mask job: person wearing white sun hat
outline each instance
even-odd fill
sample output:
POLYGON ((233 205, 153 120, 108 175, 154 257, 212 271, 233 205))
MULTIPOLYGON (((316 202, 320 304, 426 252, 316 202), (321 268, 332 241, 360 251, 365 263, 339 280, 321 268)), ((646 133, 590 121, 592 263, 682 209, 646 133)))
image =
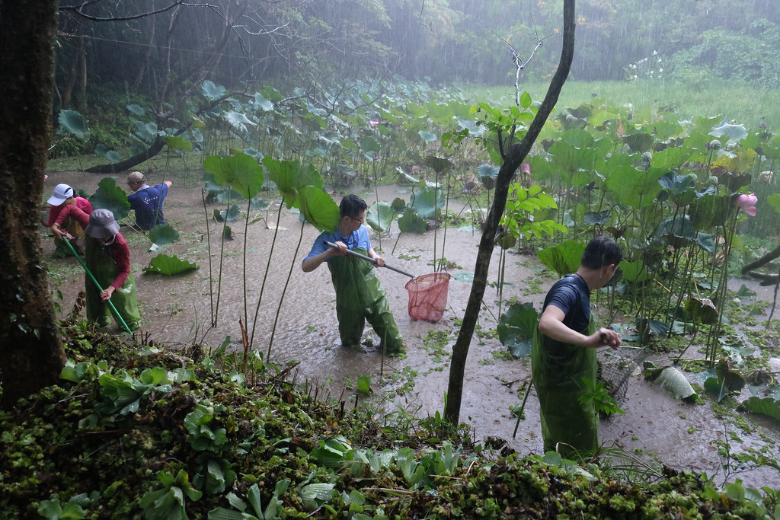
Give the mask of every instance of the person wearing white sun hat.
POLYGON ((52 228, 55 234, 69 238, 69 234, 61 229, 61 224, 68 218, 74 218, 84 230, 86 237, 86 266, 103 289, 99 290, 89 278, 85 278, 87 321, 95 322, 100 326, 107 326, 110 322, 111 311, 106 302, 110 299, 117 311, 131 330, 137 329, 140 321, 140 313, 137 306, 136 289, 133 276, 130 270, 130 256, 128 244, 119 230, 119 225, 114 218, 113 213, 106 209, 95 209, 90 216, 74 205, 70 205, 62 211, 52 228))
MULTIPOLYGON (((48 222, 42 222, 47 227, 52 227, 56 221, 61 211, 69 205, 75 205, 87 214, 91 214, 93 210, 91 203, 87 199, 76 196, 75 191, 69 184, 59 184, 54 188, 53 195, 46 201, 50 205, 50 209, 48 222)), ((81 249, 76 243, 78 239, 84 237, 84 232, 75 220, 70 219, 62 226, 75 238, 71 243, 73 249, 82 254, 81 249)), ((73 254, 55 233, 55 257, 65 257, 73 254)))

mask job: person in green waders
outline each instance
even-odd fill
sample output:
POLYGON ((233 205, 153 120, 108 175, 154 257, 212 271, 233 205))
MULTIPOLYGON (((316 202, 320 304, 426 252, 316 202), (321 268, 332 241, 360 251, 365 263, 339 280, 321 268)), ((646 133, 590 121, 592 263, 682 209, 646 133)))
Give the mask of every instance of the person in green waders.
POLYGON ((104 290, 100 291, 89 277, 85 277, 86 293, 86 305, 87 321, 96 323, 102 327, 110 324, 111 309, 106 302, 110 300, 122 318, 131 330, 137 329, 140 321, 140 315, 137 304, 135 283, 130 268, 130 258, 128 244, 121 233, 112 212, 106 209, 97 209, 88 215, 75 205, 70 205, 61 211, 52 227, 53 232, 60 238, 64 237, 70 239, 69 233, 60 227, 67 218, 75 219, 84 230, 86 237, 85 260, 86 266, 104 290))
POLYGON ((331 273, 331 277, 336 293, 336 308, 342 346, 359 349, 366 319, 382 341, 382 350, 390 356, 405 357, 405 350, 402 338, 388 304, 386 294, 377 277, 373 265, 367 261, 347 254, 347 249, 374 258, 377 267, 384 267, 384 259, 376 253, 372 247, 367 230, 364 226, 367 209, 366 201, 353 194, 344 197, 340 204, 340 222, 334 234, 324 232, 318 236, 310 252, 302 261, 302 271, 311 272, 326 262, 331 273), (326 242, 335 243, 338 248, 329 247, 326 242))
POLYGON ((616 349, 621 345, 621 335, 608 328, 595 329, 590 312, 590 293, 605 286, 613 277, 622 258, 618 245, 610 237, 600 236, 590 241, 583 254, 581 264, 576 273, 568 275, 554 284, 545 298, 541 318, 534 339, 532 351, 532 373, 540 404, 541 426, 545 452, 556 451, 565 456, 594 454, 598 447, 598 415, 594 401, 580 398, 589 394, 586 378, 595 384, 597 376, 596 348, 606 346, 616 349))

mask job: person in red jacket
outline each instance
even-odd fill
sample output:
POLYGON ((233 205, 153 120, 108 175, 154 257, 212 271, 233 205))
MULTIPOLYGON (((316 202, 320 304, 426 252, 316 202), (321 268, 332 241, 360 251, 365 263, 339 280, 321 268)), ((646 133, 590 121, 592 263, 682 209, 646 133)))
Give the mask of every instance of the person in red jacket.
POLYGON ((61 211, 52 228, 56 235, 70 239, 71 235, 61 227, 67 218, 74 218, 86 234, 86 266, 99 283, 102 290, 98 289, 93 281, 85 276, 87 321, 95 322, 100 326, 107 326, 110 322, 111 311, 106 302, 111 301, 119 314, 131 330, 137 329, 140 321, 140 315, 137 304, 135 283, 130 268, 130 259, 129 248, 111 211, 104 209, 96 209, 89 216, 75 205, 69 205, 61 211))
MULTIPOLYGON (((52 227, 56 221, 61 211, 68 206, 72 205, 76 206, 88 215, 92 213, 93 209, 91 204, 87 199, 75 196, 75 192, 73 188, 67 184, 58 184, 54 189, 53 194, 47 201, 50 206, 49 218, 47 223, 43 222, 45 226, 52 227)), ((70 242, 74 249, 82 256, 83 252, 77 242, 79 238, 84 238, 84 233, 82 229, 74 219, 68 219, 63 226, 74 239, 70 242)), ((60 258, 71 256, 72 252, 70 250, 59 237, 55 234, 55 250, 54 257, 60 258)))

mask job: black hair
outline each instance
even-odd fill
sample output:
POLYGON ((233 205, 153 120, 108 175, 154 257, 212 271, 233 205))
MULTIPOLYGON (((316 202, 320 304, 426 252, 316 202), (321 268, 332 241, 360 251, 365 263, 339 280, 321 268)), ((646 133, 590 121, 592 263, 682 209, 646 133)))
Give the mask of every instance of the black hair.
POLYGON ((622 259, 622 253, 616 242, 611 238, 602 235, 591 240, 586 247, 583 253, 581 264, 583 267, 594 270, 599 269, 612 264, 618 265, 622 259))
POLYGON ((349 194, 342 199, 339 208, 341 217, 347 217, 356 218, 359 214, 367 209, 367 203, 361 198, 353 194, 349 194))

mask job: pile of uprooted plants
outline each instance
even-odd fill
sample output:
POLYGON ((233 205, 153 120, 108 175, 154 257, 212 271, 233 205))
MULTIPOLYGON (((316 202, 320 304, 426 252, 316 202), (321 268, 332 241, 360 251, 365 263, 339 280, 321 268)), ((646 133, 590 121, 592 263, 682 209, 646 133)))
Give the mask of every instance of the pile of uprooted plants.
POLYGON ((400 421, 367 406, 346 406, 341 402, 322 402, 309 387, 304 392, 289 381, 290 368, 265 364, 259 354, 226 352, 225 345, 208 353, 197 345, 185 356, 154 345, 145 345, 92 331, 83 324, 72 324, 62 330, 69 360, 58 386, 49 387, 0 415, 0 513, 3 518, 271 519, 276 518, 533 518, 567 516, 582 518, 780 518, 777 502, 780 492, 765 488, 761 494, 735 483, 721 490, 703 476, 643 465, 563 461, 555 454, 524 457, 475 445, 464 428, 454 428, 438 418, 400 421))

